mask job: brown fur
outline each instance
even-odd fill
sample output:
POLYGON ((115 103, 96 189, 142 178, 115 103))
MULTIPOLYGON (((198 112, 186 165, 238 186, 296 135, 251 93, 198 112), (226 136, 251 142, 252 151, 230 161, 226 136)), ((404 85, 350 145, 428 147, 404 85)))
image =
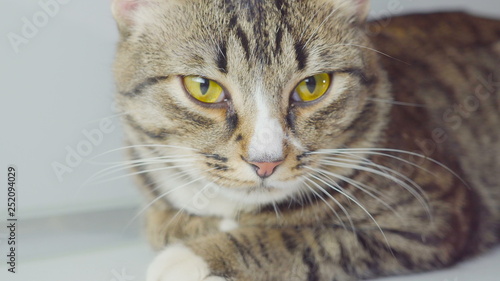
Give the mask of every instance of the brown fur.
MULTIPOLYGON (((308 183, 315 192, 304 188, 305 195, 295 194, 272 204, 243 205, 234 215, 239 227, 224 233, 219 230, 220 216, 209 213, 205 216, 184 211, 168 195, 159 172, 147 171, 154 168, 169 167, 173 164, 148 164, 138 168, 141 185, 155 203, 148 214, 148 231, 153 245, 160 249, 169 243, 181 241, 208 263, 212 275, 231 280, 293 280, 354 280, 437 269, 452 265, 466 257, 483 251, 498 241, 500 232, 500 119, 500 22, 457 13, 403 16, 364 25, 358 14, 354 16, 345 1, 187 1, 183 3, 163 4, 149 12, 156 21, 138 19, 135 26, 120 25, 122 33, 115 69, 119 94, 117 98, 127 116, 124 123, 129 144, 174 145, 201 149, 197 152, 169 147, 134 147, 131 159, 187 153, 195 158, 194 165, 205 178, 236 192, 277 192, 271 188, 259 191, 259 182, 245 173, 247 166, 240 157, 246 157, 255 118, 255 105, 251 99, 257 77, 262 77, 276 116, 288 134, 300 141, 304 149, 297 149, 288 138, 284 144, 286 160, 273 177, 285 181, 298 179, 319 168, 349 179, 326 182, 323 176, 309 177, 308 183), (189 101, 177 88, 177 75, 205 75, 224 84, 232 95, 231 105, 223 110, 203 107, 189 101), (300 80, 317 72, 331 72, 345 85, 344 90, 309 106, 290 106, 287 95, 300 80), (393 176, 406 184, 365 169, 327 165, 326 154, 314 153, 343 147, 367 149, 356 155, 378 165, 375 170, 393 176), (300 49, 294 48, 298 44, 307 54, 306 65, 301 65, 300 49), (373 189, 371 194, 355 186, 354 181, 373 189), (330 11, 338 7, 340 11, 329 18, 330 11), (221 47, 226 61, 220 61, 221 47)), ((344 154, 340 156, 352 161, 358 159, 344 154)))

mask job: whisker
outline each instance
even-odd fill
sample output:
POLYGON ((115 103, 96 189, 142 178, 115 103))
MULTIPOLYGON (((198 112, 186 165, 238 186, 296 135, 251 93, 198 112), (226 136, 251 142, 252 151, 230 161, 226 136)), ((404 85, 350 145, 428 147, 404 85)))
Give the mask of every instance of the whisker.
MULTIPOLYGON (((379 197, 376 195, 378 195, 385 198, 385 199, 389 201, 392 199, 387 196, 376 189, 369 186, 363 183, 347 177, 333 173, 330 172, 323 169, 317 169, 319 173, 326 175, 329 175, 333 177, 348 183, 357 188, 379 202, 385 207, 394 213, 398 218, 403 219, 400 215, 394 208, 379 197)), ((333 181, 334 180, 328 177, 329 179, 333 181)))
POLYGON ((386 99, 372 98, 366 98, 369 100, 377 102, 386 103, 396 105, 414 107, 420 107, 425 108, 429 106, 427 106, 422 104, 410 103, 398 101, 386 99))
MULTIPOLYGON (((305 179, 313 184, 322 192, 332 200, 342 211, 346 216, 353 231, 356 232, 356 229, 352 220, 352 219, 347 210, 342 204, 323 188, 317 183, 310 179, 306 177, 305 179)), ((339 215, 329 203, 319 194, 312 188, 308 185, 307 185, 312 192, 326 204, 327 204, 329 208, 333 211, 335 215, 339 220, 343 227, 343 228, 347 230, 347 228, 345 224, 339 215)), ((312 173, 308 173, 308 176, 315 177, 312 173)))
MULTIPOLYGON (((367 154, 372 151, 379 152, 391 152, 398 153, 415 156, 429 161, 439 166, 444 169, 450 173, 458 179, 465 185, 469 188, 471 188, 469 184, 459 176, 459 175, 442 163, 438 161, 424 155, 408 151, 395 149, 385 148, 342 148, 340 149, 334 149, 335 152, 342 151, 352 152, 354 151, 367 154)), ((388 156, 388 157, 393 155, 388 154, 384 154, 382 155, 388 156)), ((413 164, 417 167, 419 167, 420 166, 413 164)))
POLYGON ((114 149, 104 152, 93 157, 90 160, 96 159, 97 158, 108 154, 114 152, 128 149, 135 148, 144 147, 163 148, 171 148, 184 149, 194 151, 199 151, 199 149, 192 148, 173 145, 165 145, 151 144, 147 144, 145 145, 132 145, 114 149))
POLYGON ((351 155, 353 157, 364 159, 370 163, 374 163, 374 162, 364 157, 358 156, 357 154, 377 155, 386 157, 394 159, 410 165, 419 169, 426 172, 427 173, 436 177, 438 175, 429 170, 423 167, 412 162, 396 156, 389 154, 377 152, 365 152, 367 153, 362 152, 352 153, 340 152, 339 154, 347 155, 351 155))
MULTIPOLYGON (((189 179, 191 177, 190 173, 197 170, 196 168, 192 168, 188 170, 182 170, 177 172, 170 175, 169 176, 169 182, 171 182, 174 180, 180 179, 182 180, 185 178, 189 179)), ((154 191, 155 191, 161 188, 164 184, 157 184, 161 181, 163 181, 160 179, 156 181, 155 180, 154 185, 157 185, 151 190, 154 191)))
MULTIPOLYGON (((184 206, 176 212, 176 213, 169 221, 164 227, 165 229, 169 227, 170 225, 180 213, 184 211, 187 207, 188 206, 184 206)), ((193 198, 197 198, 195 197, 197 196, 207 189, 210 185, 215 184, 212 182, 210 182, 207 184, 201 189, 193 195, 193 198)))
MULTIPOLYGON (((302 190, 302 188, 299 188, 300 194, 304 199, 305 197, 311 206, 314 204, 312 200, 309 192, 302 190)), ((307 183, 303 177, 299 178, 303 186, 307 186, 310 191, 311 188, 307 183)), ((304 206, 302 206, 301 213, 302 215, 304 211, 304 206)))
POLYGON ((280 220, 281 216, 278 206, 277 206, 275 201, 272 201, 272 203, 277 219, 280 220))
MULTIPOLYGON (((116 165, 103 169, 89 177, 86 182, 90 182, 96 178, 101 178, 108 175, 121 171, 131 169, 131 168, 145 166, 155 164, 179 163, 184 162, 190 162, 192 163, 197 159, 193 158, 185 158, 181 159, 176 159, 154 160, 144 160, 130 161, 129 164, 124 164, 116 165)), ((162 157, 157 157, 160 158, 162 157)))
POLYGON ((143 162, 151 160, 168 159, 174 159, 178 158, 180 159, 188 157, 192 157, 194 155, 189 155, 185 154, 187 155, 178 155, 164 156, 160 156, 148 158, 143 158, 132 160, 123 161, 105 162, 100 162, 87 160, 86 162, 93 165, 117 165, 117 166, 121 164, 125 165, 128 164, 134 164, 139 162, 143 162))
POLYGON ((332 173, 328 171, 323 169, 317 168, 317 170, 321 172, 336 178, 342 181, 344 181, 348 183, 365 192, 374 198, 378 200, 382 200, 381 204, 382 203, 388 204, 379 197, 381 197, 390 202, 392 198, 375 188, 361 182, 348 177, 343 176, 338 174, 332 173))
MULTIPOLYGON (((335 183, 336 182, 331 182, 336 185, 334 186, 317 177, 313 175, 311 175, 331 188, 336 191, 345 196, 349 199, 366 213, 368 216, 374 223, 382 235, 387 245, 389 250, 392 252, 389 241, 388 240, 383 230, 379 224, 369 211, 360 203, 353 197, 341 190, 342 188, 335 183)), ((309 167, 308 168, 315 170, 313 168, 309 167)))
MULTIPOLYGON (((138 218, 149 208, 155 203, 169 194, 188 185, 192 184, 203 179, 204 179, 204 177, 200 177, 193 180, 179 186, 166 192, 165 192, 154 199, 138 212, 129 222, 125 227, 124 230, 128 229, 134 221, 138 218)), ((212 168, 208 170, 203 171, 206 172, 214 169, 216 168, 212 168)))
POLYGON ((350 44, 337 44, 333 46, 350 46, 357 47, 369 50, 377 53, 382 55, 400 62, 405 64, 409 66, 411 66, 411 64, 402 60, 396 58, 392 56, 380 51, 370 47, 354 44, 348 43, 350 44))
POLYGON ((299 38, 298 42, 302 42, 302 40, 304 37, 306 31, 309 30, 310 26, 310 25, 315 18, 316 18, 318 14, 321 10, 322 9, 317 9, 315 13, 311 16, 304 29, 299 37, 299 38))
POLYGON ((107 119, 111 119, 119 117, 130 114, 131 111, 127 112, 123 112, 111 115, 97 119, 94 119, 87 122, 86 124, 96 123, 97 122, 101 122, 103 120, 107 119))
MULTIPOLYGON (((125 175, 119 176, 106 180, 96 182, 93 184, 100 184, 123 178, 124 178, 135 175, 146 173, 158 171, 168 170, 171 169, 189 167, 194 166, 190 164, 191 165, 183 165, 171 166, 153 169, 147 170, 131 173, 125 175)), ((83 186, 89 183, 87 181, 82 184, 82 186, 83 186)))
MULTIPOLYGON (((379 171, 384 172, 391 174, 391 173, 401 177, 405 179, 410 182, 413 182, 415 187, 428 199, 425 193, 418 184, 414 183, 414 181, 410 179, 403 174, 395 170, 390 168, 383 165, 378 164, 366 158, 361 157, 357 157, 362 160, 363 164, 364 165, 374 167, 378 169, 379 171)), ((342 161, 354 164, 358 164, 359 162, 360 161, 351 160, 343 158, 331 157, 325 157, 325 159, 340 161, 342 161)), ((429 174, 434 175, 433 173, 429 171, 429 174)))
POLYGON ((343 168, 348 168, 367 172, 379 175, 396 183, 412 194, 422 205, 425 208, 430 220, 432 221, 432 213, 429 206, 428 202, 428 198, 422 188, 412 180, 405 176, 399 173, 394 172, 399 176, 404 180, 402 180, 386 172, 382 172, 374 169, 362 166, 356 165, 346 164, 341 162, 337 162, 328 160, 321 160, 322 163, 328 165, 343 168), (424 196, 423 198, 422 193, 424 196))
POLYGON ((332 10, 325 18, 321 23, 321 24, 317 26, 317 27, 309 37, 308 39, 303 46, 302 50, 304 50, 309 43, 318 32, 320 28, 324 27, 323 26, 332 15, 339 10, 339 8, 335 8, 337 9, 332 10))

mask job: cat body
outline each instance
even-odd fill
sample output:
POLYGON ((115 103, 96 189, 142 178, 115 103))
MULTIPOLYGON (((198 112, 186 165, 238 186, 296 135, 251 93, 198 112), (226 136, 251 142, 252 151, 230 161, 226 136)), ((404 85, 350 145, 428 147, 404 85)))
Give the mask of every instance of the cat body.
POLYGON ((355 280, 438 269, 484 251, 498 242, 500 234, 500 88, 500 22, 457 13, 403 16, 365 24, 368 1, 336 0, 290 1, 140 1, 114 0, 113 9, 121 34, 115 67, 118 91, 117 102, 125 114, 124 126, 139 184, 150 201, 147 217, 148 234, 153 245, 161 251, 148 270, 148 281, 285 280, 297 281, 355 280), (187 79, 192 76, 220 85, 224 95, 216 102, 208 103, 193 99, 187 79), (297 99, 300 83, 313 81, 319 75, 332 83, 323 95, 311 101, 297 99))

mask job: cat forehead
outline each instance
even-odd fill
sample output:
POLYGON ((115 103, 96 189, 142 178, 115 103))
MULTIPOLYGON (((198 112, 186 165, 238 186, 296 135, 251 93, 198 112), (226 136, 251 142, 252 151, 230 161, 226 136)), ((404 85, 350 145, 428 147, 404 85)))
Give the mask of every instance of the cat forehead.
POLYGON ((357 35, 347 11, 342 7, 329 0, 296 1, 180 1, 176 4, 172 1, 160 1, 158 5, 144 6, 135 13, 128 34, 122 37, 120 53, 138 67, 135 73, 145 76, 196 75, 215 80, 225 85, 234 85, 242 91, 253 91, 257 80, 265 91, 277 92, 287 85, 294 84, 307 77, 315 74, 349 68, 360 68, 362 64, 359 48, 354 48, 346 45, 354 42, 357 35))
POLYGON ((329 2, 320 4, 316 1, 187 1, 175 6, 167 6, 150 10, 153 15, 143 15, 147 22, 144 28, 142 38, 149 44, 142 44, 147 48, 152 41, 158 47, 169 53, 172 60, 190 68, 191 70, 213 64, 223 73, 249 67, 252 71, 260 72, 258 65, 264 66, 268 71, 268 75, 286 69, 297 71, 305 70, 311 60, 317 60, 314 64, 320 71, 323 63, 331 65, 332 59, 340 53, 332 47, 336 42, 349 41, 349 29, 344 27, 348 24, 348 17, 342 14, 342 10, 329 2), (274 64, 280 69, 267 69, 274 64))

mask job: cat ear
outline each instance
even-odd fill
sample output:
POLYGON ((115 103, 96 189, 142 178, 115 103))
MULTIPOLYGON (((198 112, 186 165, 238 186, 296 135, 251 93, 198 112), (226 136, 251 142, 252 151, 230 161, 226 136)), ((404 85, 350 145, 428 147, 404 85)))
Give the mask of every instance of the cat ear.
POLYGON ((135 15, 137 11, 140 7, 145 6, 150 4, 155 0, 112 0, 112 13, 114 17, 117 22, 119 27, 122 31, 127 29, 134 25, 136 20, 135 15))
POLYGON ((370 0, 354 0, 357 10, 357 16, 361 21, 365 21, 370 11, 370 0))
POLYGON ((368 16, 370 9, 370 0, 341 0, 342 3, 354 9, 355 15, 358 21, 360 22, 364 22, 368 16))

